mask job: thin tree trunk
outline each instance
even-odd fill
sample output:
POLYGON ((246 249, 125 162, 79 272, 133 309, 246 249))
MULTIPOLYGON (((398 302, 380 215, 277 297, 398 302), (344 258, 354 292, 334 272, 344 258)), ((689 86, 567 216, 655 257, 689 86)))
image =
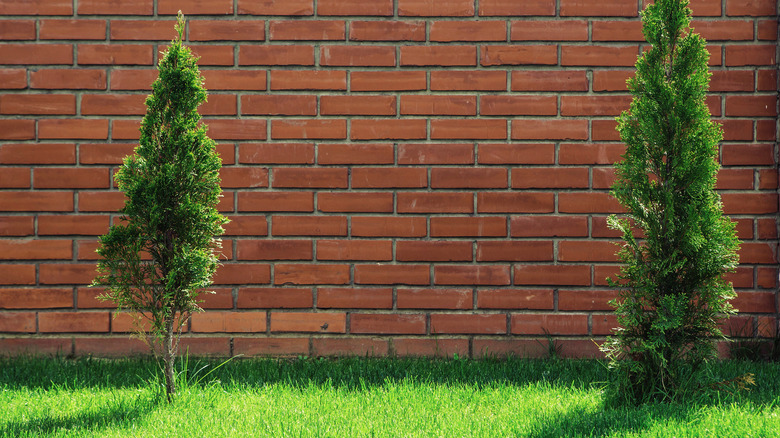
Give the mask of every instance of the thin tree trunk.
POLYGON ((173 332, 174 318, 171 317, 166 323, 166 330, 164 342, 164 363, 166 383, 166 395, 168 403, 172 402, 172 398, 176 391, 174 371, 174 364, 175 358, 173 332))

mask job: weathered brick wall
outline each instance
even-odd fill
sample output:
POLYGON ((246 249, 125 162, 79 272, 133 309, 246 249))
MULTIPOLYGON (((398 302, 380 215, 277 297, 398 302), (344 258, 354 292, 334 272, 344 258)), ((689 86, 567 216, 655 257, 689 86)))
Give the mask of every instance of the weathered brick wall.
MULTIPOLYGON (((616 272, 615 234, 605 226, 606 215, 621 211, 607 192, 614 175, 611 166, 623 151, 613 118, 629 104, 625 83, 644 44, 638 16, 640 0, 0 0, 0 303, 0 353, 32 351, 109 355, 144 350, 127 336, 128 320, 94 297, 100 292, 86 287, 94 275, 96 238, 107 231, 124 199, 110 181, 122 158, 133 150, 159 53, 173 36, 174 15, 179 8, 188 16, 187 41, 198 55, 210 97, 201 111, 224 161, 222 211, 230 217, 216 288, 184 333, 192 354, 304 354, 544 354, 544 332, 556 336, 566 355, 595 355, 595 345, 614 325, 605 278, 616 272)), ((726 212, 738 222, 742 265, 731 277, 739 294, 734 303, 742 312, 729 329, 744 334, 772 335, 776 308, 778 179, 776 163, 777 18, 776 0, 692 0, 695 28, 709 40, 712 74, 710 110, 724 128, 719 185, 726 212)))

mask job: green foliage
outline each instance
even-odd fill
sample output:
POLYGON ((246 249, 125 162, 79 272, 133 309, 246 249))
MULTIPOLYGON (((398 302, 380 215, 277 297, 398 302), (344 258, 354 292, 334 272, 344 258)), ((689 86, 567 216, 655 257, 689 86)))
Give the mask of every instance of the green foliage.
MULTIPOLYGON (((154 351, 161 351, 166 367, 166 376, 171 375, 181 329, 193 311, 199 311, 197 296, 209 285, 218 265, 215 249, 221 244, 215 237, 223 233, 222 225, 228 221, 215 209, 221 194, 219 174, 221 161, 215 150, 215 143, 206 135, 206 127, 201 125, 197 107, 206 100, 204 82, 191 51, 181 43, 184 20, 180 13, 176 28, 178 35, 159 63, 159 77, 152 85, 152 93, 146 100, 147 112, 142 122, 140 141, 134 155, 127 157, 115 177, 118 186, 126 195, 121 221, 100 238, 98 275, 92 284, 106 288, 104 298, 114 301, 119 308, 134 312, 139 318, 138 329, 150 343, 154 351)), ((174 379, 168 378, 167 395, 175 392, 174 379)))
POLYGON ((652 47, 637 59, 635 77, 628 81, 628 88, 634 97, 629 110, 618 117, 618 130, 627 148, 623 161, 616 164, 617 178, 611 192, 628 212, 625 218, 610 217, 609 225, 623 234, 623 243, 618 255, 624 266, 613 285, 621 289, 614 303, 620 327, 602 348, 616 372, 618 394, 636 401, 673 398, 685 386, 696 386, 698 365, 717 354, 712 339, 724 337, 718 325, 720 317, 735 312, 727 301, 734 296, 731 284, 724 280, 723 274, 736 268, 738 243, 732 222, 723 215, 720 197, 714 189, 718 170, 717 153, 722 134, 720 127, 711 121, 705 98, 709 83, 708 58, 704 39, 688 30, 691 12, 687 0, 657 0, 642 13, 643 33, 652 47))

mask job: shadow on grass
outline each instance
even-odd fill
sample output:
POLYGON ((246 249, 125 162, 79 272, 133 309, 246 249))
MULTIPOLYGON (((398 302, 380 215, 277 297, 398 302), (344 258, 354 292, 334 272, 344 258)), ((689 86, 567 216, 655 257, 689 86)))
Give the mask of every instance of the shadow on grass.
POLYGON ((0 436, 11 436, 47 435, 62 431, 85 432, 99 436, 99 432, 110 427, 130 428, 132 424, 148 415, 159 403, 159 398, 151 398, 146 399, 140 398, 130 402, 120 401, 95 409, 86 409, 67 416, 55 415, 45 415, 37 416, 21 421, 11 421, 0 426, 0 436))

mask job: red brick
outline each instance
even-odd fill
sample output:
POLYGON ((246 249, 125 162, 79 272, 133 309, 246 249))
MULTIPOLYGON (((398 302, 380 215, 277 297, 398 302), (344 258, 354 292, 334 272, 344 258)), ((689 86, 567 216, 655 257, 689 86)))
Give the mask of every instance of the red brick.
POLYGON ((476 115, 476 96, 464 96, 452 95, 442 96, 420 95, 405 95, 401 99, 400 111, 402 115, 476 115))
POLYGON ((554 294, 552 289, 494 289, 490 290, 479 290, 477 297, 477 307, 481 309, 507 309, 518 310, 525 309, 552 310, 554 305, 554 294))
POLYGON ((777 130, 776 123, 772 120, 757 120, 755 124, 756 126, 756 134, 755 139, 759 141, 771 141, 776 138, 777 130))
POLYGON ((620 160, 622 155, 625 151, 625 146, 621 144, 603 144, 595 143, 583 144, 561 144, 559 147, 559 164, 578 165, 599 165, 610 165, 620 160))
POLYGON ((7 94, 5 95, 0 95, 0 114, 42 114, 51 115, 56 114, 75 115, 75 95, 37 94, 7 94))
POLYGON ((216 20, 195 20, 189 22, 189 41, 263 41, 265 37, 264 21, 238 21, 216 20))
POLYGON ((241 110, 243 115, 276 115, 299 116, 311 116, 316 115, 317 109, 316 100, 316 96, 298 95, 243 95, 241 98, 241 110))
POLYGON ((319 144, 317 151, 317 161, 319 165, 336 165, 359 164, 393 164, 394 158, 394 148, 392 144, 319 144))
POLYGON ((312 290, 305 288, 259 288, 243 287, 239 289, 236 304, 237 308, 310 308, 313 303, 312 290))
POLYGON ((176 36, 175 25, 175 21, 166 21, 158 20, 154 21, 142 20, 111 20, 110 39, 115 40, 158 40, 169 41, 176 36))
POLYGON ((239 49, 239 65, 243 66, 248 65, 300 65, 309 66, 314 65, 314 47, 310 45, 242 45, 239 49))
POLYGON ((758 40, 764 40, 773 41, 777 40, 778 35, 777 22, 775 18, 771 20, 759 20, 757 24, 757 36, 758 40))
POLYGON ((725 56, 726 66, 732 67, 743 66, 755 66, 753 65, 765 66, 774 65, 776 57, 774 45, 754 45, 750 46, 740 45, 730 45, 725 47, 725 56))
POLYGON ((603 241, 564 241, 558 243, 558 260, 564 262, 581 262, 585 261, 594 262, 618 262, 616 253, 619 248, 613 242, 603 241))
POLYGON ((612 116, 619 115, 622 111, 627 110, 631 101, 631 96, 561 96, 561 116, 612 116))
POLYGON ((335 46, 322 46, 320 49, 319 64, 323 66, 356 66, 391 67, 396 65, 395 47, 391 46, 335 46))
POLYGON ((777 15, 776 6, 774 2, 769 0, 758 0, 744 1, 726 0, 726 15, 731 16, 760 16, 777 15))
POLYGON ((301 356, 307 356, 309 353, 309 338, 291 338, 287 337, 281 338, 251 338, 237 337, 233 339, 233 353, 251 356, 271 356, 275 357, 292 356, 296 357, 301 356))
POLYGON ((456 355, 460 357, 468 357, 468 339, 443 339, 438 337, 434 339, 416 338, 393 338, 393 344, 394 350, 397 355, 404 356, 441 357, 453 357, 456 355))
POLYGON ((33 264, 5 264, 3 267, 3 274, 0 278, 0 285, 34 285, 36 282, 36 266, 33 264))
POLYGON ((36 24, 34 20, 0 20, 0 40, 36 40, 36 24))
POLYGON ((146 110, 145 104, 146 96, 135 94, 120 94, 116 95, 86 95, 82 96, 81 105, 81 115, 141 115, 145 114, 146 110))
POLYGON ((477 265, 438 265, 434 267, 434 281, 436 285, 510 285, 510 273, 509 266, 477 265))
POLYGON ((778 198, 776 194, 772 193, 738 194, 734 193, 722 193, 723 209, 724 214, 769 214, 778 212, 778 198))
MULTIPOLYGON (((634 76, 634 71, 629 71, 619 70, 613 71, 606 70, 602 71, 593 71, 593 91, 627 91, 627 86, 626 81, 630 78, 634 76)), ((713 72, 713 80, 719 72, 713 72)))
POLYGON ((602 315, 594 314, 592 317, 592 335, 609 335, 613 334, 613 330, 618 327, 617 316, 613 314, 606 315, 602 315))
POLYGON ((619 213, 623 211, 617 200, 607 193, 595 192, 587 192, 583 193, 560 193, 558 196, 558 211, 561 213, 619 213))
POLYGON ((642 23, 639 21, 594 21, 592 31, 592 41, 632 41, 644 42, 645 38, 642 32, 642 23))
POLYGON ((272 219, 272 235, 277 236, 346 236, 348 231, 346 217, 332 216, 274 216, 272 219))
POLYGON ((553 45, 523 45, 501 46, 492 45, 481 47, 480 63, 484 66, 515 65, 554 65, 558 63, 557 46, 553 45))
POLYGON ((560 12, 561 16, 615 16, 636 17, 638 14, 637 4, 620 0, 605 0, 595 3, 588 0, 560 0, 560 12))
POLYGON ((305 120, 273 120, 271 127, 271 137, 274 139, 346 139, 347 125, 345 120, 321 119, 307 119, 305 120))
MULTIPOLYGON (((758 70, 757 72, 756 89, 759 91, 772 91, 776 88, 777 78, 777 70, 758 70)), ((752 85, 752 81, 748 81, 749 84, 752 85)), ((751 74, 751 80, 752 78, 752 72, 747 72, 751 74)), ((752 86, 749 90, 745 91, 752 91, 752 86)))
POLYGON ((105 234, 108 230, 110 223, 110 217, 106 215, 75 215, 71 216, 53 215, 39 215, 38 220, 38 234, 42 236, 45 235, 88 235, 95 236, 105 234))
POLYGON ((73 5, 71 1, 67 0, 26 0, 24 1, 5 1, 0 4, 0 15, 72 15, 73 11, 73 5))
POLYGON ((151 90, 151 84, 157 79, 158 73, 156 69, 114 69, 111 73, 111 90, 151 90))
POLYGON ((242 143, 239 147, 239 163, 246 164, 314 164, 314 145, 311 143, 242 143))
MULTIPOLYGON (((588 23, 584 20, 561 20, 527 21, 514 21, 511 25, 511 41, 588 41, 588 23)), ((594 30, 598 24, 603 22, 593 21, 594 30)))
POLYGON ((352 356, 358 356, 362 357, 373 356, 386 356, 389 351, 388 340, 361 337, 359 338, 312 338, 312 356, 333 356, 337 357, 352 356))
POLYGON ((222 285, 227 284, 238 284, 242 285, 251 284, 268 284, 270 281, 270 266, 266 264, 230 263, 232 264, 225 264, 219 267, 214 277, 214 284, 222 285))
POLYGON ((67 312, 41 312, 39 315, 39 330, 43 333, 70 332, 108 332, 109 326, 109 312, 83 312, 79 313, 67 312))
POLYGON ((511 317, 511 334, 535 334, 540 335, 544 334, 557 335, 574 335, 583 334, 588 332, 588 317, 584 314, 513 314, 511 317))
MULTIPOLYGON (((535 70, 525 71, 511 71, 511 91, 587 91, 589 85, 586 71, 582 70, 551 71, 545 70, 533 71, 535 70)), ((599 72, 594 72, 594 77, 599 72)))
POLYGON ((431 237, 465 237, 469 236, 480 237, 505 237, 507 233, 506 218, 502 217, 434 217, 430 219, 431 237))
POLYGON ((29 236, 35 234, 34 223, 34 216, 0 216, 0 236, 6 237, 11 236, 29 236))
POLYGON ((6 43, 0 46, 0 64, 16 65, 35 64, 62 64, 69 65, 73 63, 73 55, 72 44, 35 44, 13 43, 6 43))
POLYGON ((153 0, 80 0, 78 3, 78 15, 153 15, 153 0))
MULTIPOLYGON (((460 143, 440 144, 413 144, 406 143, 398 145, 398 165, 420 165, 443 164, 474 164, 474 149, 472 144, 460 143)), ((426 181, 422 186, 427 185, 426 181)))
POLYGON ((193 332, 208 333, 236 333, 240 332, 249 333, 266 332, 266 312, 221 312, 207 311, 209 312, 196 313, 192 315, 191 322, 191 328, 193 332))
POLYGON ((233 95, 212 94, 205 103, 200 106, 198 110, 200 114, 204 116, 224 115, 237 116, 237 96, 233 95))
POLYGON ((555 15, 555 4, 547 0, 525 0, 521 2, 513 0, 480 0, 479 5, 479 16, 527 16, 531 15, 550 16, 555 15))
POLYGON ((495 192, 483 192, 477 194, 477 209, 479 213, 552 213, 554 210, 554 197, 552 193, 536 192, 513 192, 509 193, 495 192))
POLYGON ((430 24, 429 37, 430 41, 442 42, 465 41, 507 41, 507 27, 505 21, 435 21, 430 24))
POLYGON ((96 269, 94 264, 50 264, 40 264, 39 269, 39 284, 76 284, 85 285, 91 283, 96 274, 96 269))
POLYGON ((561 48, 561 66, 633 66, 636 61, 638 53, 638 47, 634 45, 626 46, 575 46, 563 45, 561 48))
POLYGON ((479 334, 483 335, 496 334, 505 334, 507 326, 506 319, 506 315, 502 314, 431 314, 431 334, 479 334))
POLYGON ((743 40, 748 41, 752 41, 754 37, 753 26, 753 22, 745 20, 743 21, 729 20, 694 20, 691 24, 695 32, 699 34, 708 41, 738 41, 743 40))
POLYGON ((726 96, 725 115, 731 117, 738 117, 742 116, 749 117, 777 117, 777 96, 772 95, 766 96, 726 96))
MULTIPOLYGON (((35 312, 4 312, 0 314, 0 333, 6 332, 15 333, 36 333, 36 323, 35 312)), ((1 343, 0 346, 4 346, 1 343)))
POLYGON ((521 119, 519 120, 513 120, 511 124, 511 138, 514 140, 586 140, 588 137, 588 121, 580 119, 521 119))
POLYGON ((383 240, 319 240, 317 243, 317 260, 357 260, 388 261, 392 260, 392 242, 383 240))
POLYGON ((451 45, 444 46, 402 46, 400 56, 400 66, 476 66, 477 59, 476 46, 451 45))
POLYGON ((353 140, 382 140, 386 139, 399 140, 404 139, 406 140, 425 139, 427 129, 425 120, 417 119, 375 119, 371 120, 363 119, 353 119, 351 122, 351 129, 350 138, 353 140))
POLYGON ((427 227, 425 218, 419 217, 353 217, 351 223, 351 235, 357 237, 424 237, 427 233, 427 227))
POLYGON ((106 74, 104 70, 86 69, 44 69, 30 72, 30 84, 31 88, 44 89, 81 89, 106 90, 106 74))
POLYGON ((273 187, 278 188, 347 188, 348 184, 348 176, 347 169, 335 168, 277 168, 273 170, 273 187))
POLYGON ((73 341, 69 338, 35 338, 28 337, 24 338, 9 338, 0 340, 0 349, 10 355, 20 355, 18 356, 32 355, 36 356, 47 355, 59 357, 68 356, 72 354, 73 341))
POLYGON ((544 340, 540 339, 515 339, 488 338, 484 339, 474 339, 473 344, 473 354, 475 358, 515 357, 530 358, 545 358, 549 356, 544 340))
POLYGON ((425 41, 425 23, 421 21, 351 21, 350 26, 349 39, 355 41, 425 41))
MULTIPOLYGON (((417 91, 426 89, 426 74, 422 71, 355 71, 350 73, 350 91, 417 91)), ((345 84, 343 89, 347 89, 345 84)))
MULTIPOLYGON (((152 65, 154 61, 153 45, 119 44, 78 44, 78 64, 83 65, 152 65)), ((69 54, 73 52, 68 51, 69 54)), ((53 62, 46 62, 50 64, 53 62)))
POLYGON ((445 192, 429 193, 399 192, 397 195, 397 213, 473 213, 473 195, 469 193, 445 192))
POLYGON ((471 309, 473 305, 472 291, 467 289, 397 289, 397 305, 399 309, 438 309, 461 310, 471 309))
POLYGON ((426 316, 422 314, 358 314, 351 314, 350 327, 350 333, 359 334, 425 334, 426 330, 426 316))
POLYGON ((591 186, 595 189, 608 189, 612 186, 616 179, 615 173, 616 169, 613 167, 608 167, 604 168, 593 168, 592 173, 592 182, 591 186))
POLYGON ((391 309, 393 306, 392 289, 388 288, 359 288, 348 287, 344 288, 318 288, 317 297, 317 308, 344 308, 391 309))
POLYGON ((475 12, 473 0, 398 0, 398 16, 474 16, 475 12))
POLYGON ((247 240, 239 240, 237 244, 237 260, 313 260, 313 246, 311 241, 305 240, 247 240))
POLYGON ((249 211, 272 212, 276 211, 299 212, 312 212, 314 208, 313 197, 313 193, 309 192, 294 192, 274 191, 272 192, 240 192, 238 195, 238 210, 242 212, 249 211))
POLYGON ((379 115, 392 116, 396 114, 396 98, 392 96, 362 95, 360 96, 322 96, 320 99, 320 115, 379 115))
POLYGON ((478 156, 479 164, 498 164, 502 165, 515 164, 553 164, 555 152, 554 144, 549 143, 547 144, 479 144, 478 149, 478 156))
POLYGON ((272 332, 300 332, 323 333, 345 333, 346 329, 346 313, 340 313, 287 312, 272 312, 270 328, 272 332))
POLYGON ((596 311, 602 311, 613 310, 613 307, 608 302, 614 299, 618 296, 614 290, 560 290, 558 293, 558 306, 559 310, 596 311))
POLYGON ((428 285, 430 282, 430 274, 428 265, 402 264, 397 265, 387 264, 374 264, 370 265, 355 265, 354 270, 354 283, 359 284, 370 284, 389 285, 396 284, 419 285, 428 285))
POLYGON ((435 168, 431 170, 431 188, 506 188, 508 176, 506 169, 492 168, 435 168))
POLYGON ((507 138, 506 125, 506 120, 484 119, 475 119, 471 120, 457 119, 439 119, 431 121, 431 139, 484 139, 499 140, 507 138))
POLYGON ((777 264, 777 245, 773 243, 741 242, 739 251, 738 251, 740 263, 747 264, 777 264))
POLYGON ((238 14, 267 15, 289 15, 293 16, 306 15, 313 15, 314 10, 313 5, 313 0, 264 0, 260 1, 256 0, 238 0, 238 14))
POLYGON ((393 15, 393 0, 375 0, 370 2, 366 2, 362 0, 318 0, 317 7, 317 15, 324 15, 347 16, 355 15, 374 16, 389 16, 393 15))
POLYGON ((20 69, 14 68, 4 69, 0 68, 0 89, 23 89, 27 87, 27 74, 26 69, 20 69))
POLYGON ((31 187, 30 180, 30 168, 24 167, 0 167, 0 188, 7 188, 26 189, 31 187))
POLYGON ((736 298, 731 300, 730 303, 739 311, 743 313, 775 313, 775 293, 745 291, 747 292, 739 292, 736 298))
POLYGON ((524 241, 477 241, 477 262, 506 261, 553 261, 553 241, 524 241))
POLYGON ((693 11, 693 16, 718 16, 722 15, 721 2, 714 0, 690 0, 690 6, 693 11))
POLYGON ((396 244, 396 260, 404 262, 449 261, 472 261, 472 242, 425 241, 398 241, 396 244))
POLYGON ((430 71, 431 81, 431 91, 505 91, 507 88, 507 73, 502 71, 430 71))
POLYGON ((233 13, 233 0, 158 0, 157 9, 158 14, 171 14, 175 15, 177 11, 181 11, 186 15, 206 15, 229 14, 233 13))
POLYGON ((318 209, 323 212, 351 212, 380 213, 393 213, 393 203, 394 205, 392 193, 366 193, 353 192, 349 193, 320 193, 318 196, 318 209))
POLYGON ((553 96, 482 96, 480 100, 480 114, 484 116, 505 115, 548 115, 552 116, 557 115, 557 98, 553 96))
POLYGON ((24 191, 0 191, 0 211, 8 211, 31 212, 40 211, 63 212, 69 212, 73 211, 73 197, 71 192, 55 191, 40 191, 36 192, 24 191))
POLYGON ((0 309, 37 309, 60 308, 73 308, 73 291, 69 288, 15 288, 13 289, 0 289, 0 309))
POLYGON ((212 139, 219 140, 264 140, 266 135, 266 120, 258 119, 204 119, 203 122, 208 128, 208 134, 212 139))
POLYGON ((512 168, 512 189, 545 188, 588 188, 589 173, 587 168, 529 168, 512 168))
POLYGON ((591 284, 591 279, 590 266, 586 265, 570 265, 515 265, 514 279, 515 285, 554 285, 587 286, 591 284))

